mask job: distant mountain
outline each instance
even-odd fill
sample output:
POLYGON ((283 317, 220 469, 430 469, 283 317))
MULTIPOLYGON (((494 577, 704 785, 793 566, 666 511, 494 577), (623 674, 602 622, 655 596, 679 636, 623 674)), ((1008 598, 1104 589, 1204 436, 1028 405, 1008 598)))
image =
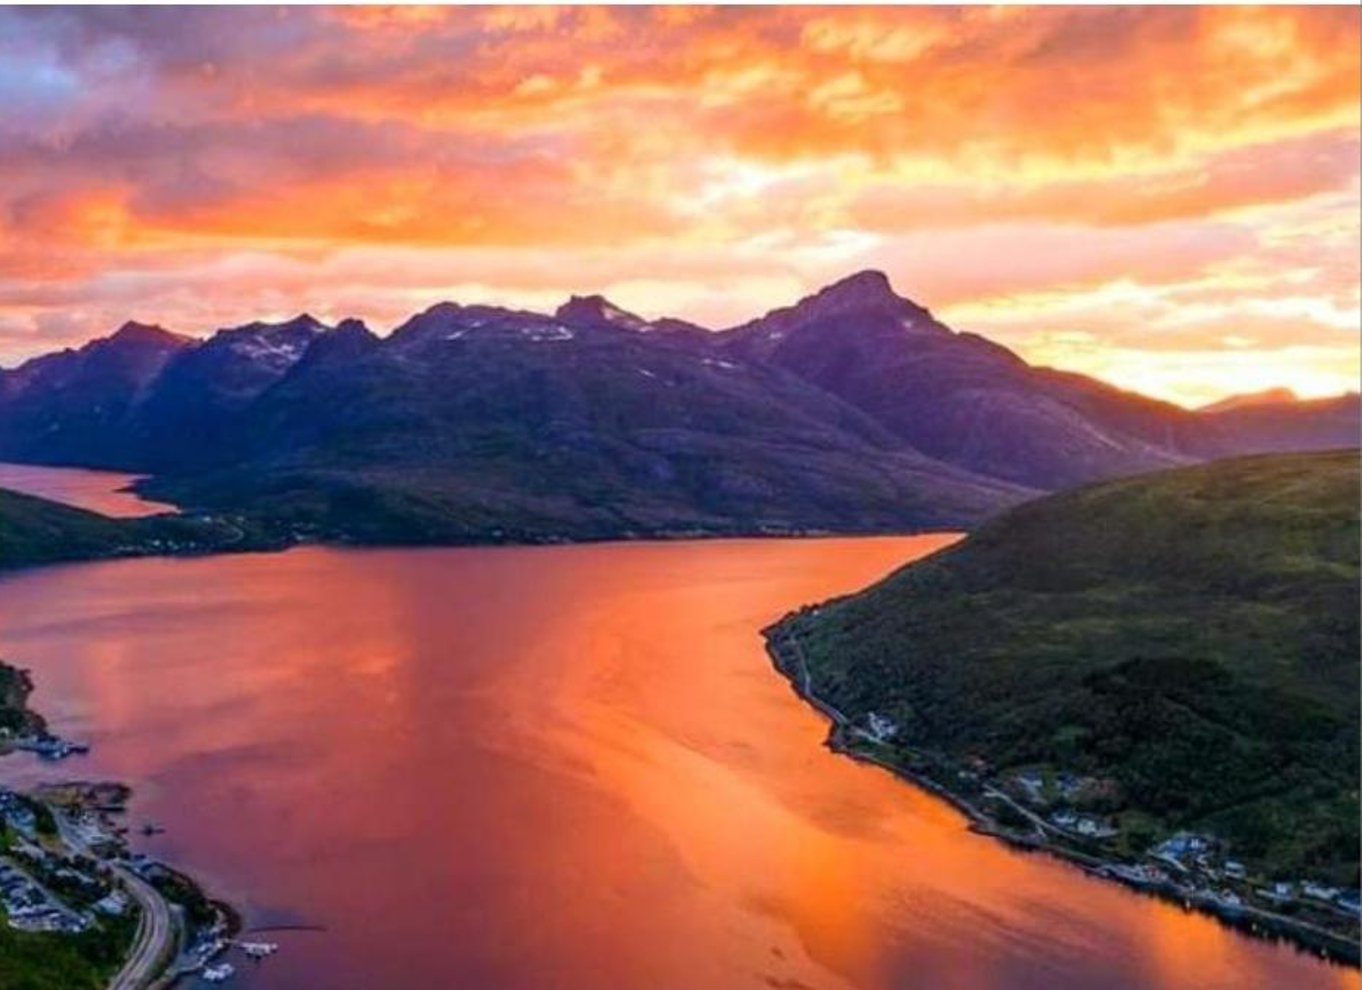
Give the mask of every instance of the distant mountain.
POLYGON ((139 463, 147 470, 178 470, 215 461, 237 426, 234 417, 290 371, 328 327, 305 313, 288 321, 276 324, 256 322, 220 331, 198 346, 182 350, 166 363, 154 387, 122 427, 139 453, 139 463))
POLYGON ((675 340, 683 340, 700 347, 707 347, 713 342, 712 332, 701 326, 682 320, 671 318, 649 321, 615 305, 600 295, 574 296, 555 311, 555 317, 562 322, 576 326, 609 326, 637 332, 668 336, 675 340))
POLYGON ((724 333, 727 350, 783 367, 865 412, 907 444, 935 458, 980 473, 1047 490, 1101 477, 1191 462, 1204 456, 1209 448, 1195 415, 1175 406, 1127 393, 1085 377, 1032 367, 1010 351, 977 335, 953 332, 923 308, 895 294, 883 273, 862 271, 795 304, 724 333))
POLYGON ((218 511, 246 510, 301 535, 391 541, 530 540, 676 532, 867 531, 967 525, 1037 491, 1249 450, 1333 446, 1358 410, 1296 404, 1290 416, 1247 409, 1201 414, 1116 389, 1084 376, 1035 367, 980 336, 952 331, 917 304, 896 294, 882 272, 861 272, 741 327, 715 332, 675 319, 648 320, 598 296, 573 296, 551 315, 481 305, 437 304, 381 338, 353 319, 330 328, 310 316, 224 329, 201 343, 136 324, 78 350, 39 358, 0 376, 0 459, 124 468, 155 475, 147 489, 187 505, 218 511))
POLYGON ((1301 400, 1291 389, 1283 387, 1274 387, 1255 392, 1231 395, 1214 402, 1201 406, 1198 411, 1205 413, 1215 413, 1256 406, 1293 404, 1301 400))
POLYGON ((70 463, 91 466, 116 466, 138 456, 124 427, 131 413, 145 397, 168 363, 177 355, 193 349, 196 342, 154 326, 129 321, 109 337, 94 340, 78 349, 69 349, 35 358, 10 371, 0 371, 0 450, 8 460, 55 464, 70 463))
POLYGON ((118 519, 21 493, 0 489, 0 571, 67 561, 171 553, 195 553, 266 548, 278 544, 260 538, 254 529, 223 520, 206 520, 174 515, 118 519))
POLYGON ((306 360, 235 419, 233 439, 220 448, 221 466, 211 471, 170 472, 151 487, 164 496, 200 507, 247 509, 322 534, 382 542, 460 542, 483 539, 599 538, 624 534, 888 529, 961 524, 1028 495, 1027 489, 941 464, 902 446, 865 415, 793 376, 699 347, 685 333, 655 332, 620 311, 596 305, 567 307, 554 317, 493 307, 445 304, 416 315, 384 340, 351 328, 347 347, 330 345, 334 331, 317 339, 326 356, 306 360))
POLYGON ((1037 500, 1005 513, 953 547, 902 569, 866 591, 791 615, 769 632, 781 655, 795 654, 801 685, 861 726, 872 712, 897 727, 878 755, 958 791, 969 778, 957 770, 982 761, 999 787, 1021 773, 1092 781, 1087 794, 1051 795, 1046 812, 1074 806, 1117 822, 1112 849, 1134 857, 1180 829, 1227 841, 1229 857, 1248 863, 1256 877, 1317 879, 1354 887, 1358 877, 1359 583, 1357 452, 1242 458, 1093 485, 1037 500))
POLYGON ((1265 453, 1358 447, 1362 408, 1357 392, 1339 396, 1322 399, 1243 403, 1215 412, 1205 413, 1210 428, 1223 448, 1240 453, 1265 453))

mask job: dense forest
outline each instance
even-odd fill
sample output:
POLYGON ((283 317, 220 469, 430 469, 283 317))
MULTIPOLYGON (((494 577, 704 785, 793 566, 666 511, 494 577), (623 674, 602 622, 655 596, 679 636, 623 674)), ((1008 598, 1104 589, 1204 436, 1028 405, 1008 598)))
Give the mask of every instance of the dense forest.
POLYGON ((1233 853, 1273 876, 1314 876, 1355 886, 1358 869, 1359 680, 1358 597, 1358 455, 1350 452, 1246 458, 1104 483, 1028 503, 992 521, 966 540, 856 595, 792 616, 777 631, 797 638, 808 661, 813 691, 855 719, 873 711, 897 724, 896 746, 982 760, 999 769, 1040 768, 1095 777, 1105 783, 1095 806, 1150 839, 1179 828, 1207 832, 1225 841, 1233 853))

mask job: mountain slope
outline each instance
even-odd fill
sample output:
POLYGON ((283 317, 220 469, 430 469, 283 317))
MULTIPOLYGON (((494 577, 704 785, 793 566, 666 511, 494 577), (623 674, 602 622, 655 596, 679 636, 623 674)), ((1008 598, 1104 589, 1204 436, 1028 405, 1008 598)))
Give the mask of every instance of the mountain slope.
POLYGON ((1008 350, 977 335, 953 332, 921 307, 895 294, 882 272, 862 272, 834 284, 792 306, 724 333, 726 347, 734 352, 760 358, 795 373, 867 413, 904 442, 933 457, 974 471, 1047 490, 1101 477, 1190 462, 1205 452, 1196 442, 1196 416, 1168 404, 1125 393, 1084 377, 1034 368, 1008 350))
POLYGON ((1291 389, 1283 387, 1274 387, 1255 392, 1231 395, 1214 402, 1201 406, 1198 411, 1206 413, 1218 413, 1243 408, 1267 405, 1281 405, 1298 403, 1300 399, 1291 389))
POLYGON ((12 370, 0 372, 0 449, 7 459, 37 463, 115 466, 134 456, 131 439, 124 427, 129 412, 145 395, 174 356, 193 347, 194 341, 153 326, 129 322, 109 337, 97 339, 76 350, 66 350, 36 358, 12 370))
POLYGON ((1236 404, 1229 408, 1204 414, 1221 448, 1238 453, 1262 453, 1349 448, 1357 447, 1359 442, 1359 424, 1362 420, 1362 403, 1357 392, 1325 399, 1236 404))
POLYGON ((640 328, 632 318, 599 319, 600 305, 551 317, 490 307, 441 304, 411 319, 384 341, 352 331, 352 342, 343 348, 319 337, 319 351, 259 398, 241 418, 218 471, 168 474, 147 488, 195 507, 239 506, 352 539, 396 541, 581 538, 684 531, 751 532, 815 529, 876 530, 961 524, 1029 494, 1022 487, 972 475, 908 451, 865 415, 784 372, 723 357, 681 331, 640 328))
POLYGON ((282 536, 442 542, 603 537, 640 533, 857 532, 967 526, 1037 491, 1243 452, 1356 445, 1357 400, 1194 413, 1078 375, 1035 366, 977 335, 955 332, 894 290, 881 272, 861 272, 741 327, 717 333, 676 319, 645 320, 599 296, 573 296, 553 314, 439 303, 381 339, 354 319, 331 328, 310 317, 224 329, 202 343, 132 324, 110 338, 0 373, 0 459, 109 467, 156 475, 143 489, 196 508, 250 512, 282 536))
POLYGON ((959 762, 978 756, 1000 771, 1037 767, 1109 780, 1104 807, 1128 829, 1205 831, 1228 842, 1232 854, 1279 876, 1316 876, 1355 886, 1358 866, 1358 458, 1355 452, 1245 458, 1100 484, 1028 503, 992 521, 962 543, 902 570, 859 594, 789 617, 772 634, 801 644, 814 692, 856 720, 873 711, 898 723, 897 760, 921 747, 959 762))
POLYGON ((165 516, 118 519, 0 488, 0 570, 67 561, 163 553, 187 553, 263 547, 268 545, 233 522, 165 516))
POLYGON ((258 322, 222 330, 196 347, 185 349, 168 362, 143 403, 131 411, 124 429, 143 467, 152 471, 210 462, 219 456, 218 450, 235 427, 234 417, 285 375, 328 328, 306 313, 289 321, 276 324, 258 322))

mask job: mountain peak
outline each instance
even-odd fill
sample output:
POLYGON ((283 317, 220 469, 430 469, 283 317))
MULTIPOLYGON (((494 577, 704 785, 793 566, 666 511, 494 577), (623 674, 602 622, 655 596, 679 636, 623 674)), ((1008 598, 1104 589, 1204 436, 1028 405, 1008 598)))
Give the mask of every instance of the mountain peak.
POLYGON ((326 328, 325 324, 308 312, 303 312, 282 324, 283 327, 298 328, 304 328, 321 330, 326 328))
POLYGON ((866 269, 849 275, 802 299, 786 311, 793 320, 820 322, 831 318, 840 321, 843 317, 863 318, 867 326, 876 326, 882 329, 887 326, 916 333, 946 331, 945 327, 938 322, 927 309, 896 292, 884 271, 866 269))
POLYGON ((895 292, 887 275, 883 271, 867 269, 857 272, 832 283, 797 303, 792 309, 818 318, 853 313, 886 313, 896 315, 921 314, 928 315, 925 310, 895 292))
POLYGON ((379 344, 379 339, 362 320, 350 316, 341 320, 332 328, 321 333, 302 353, 298 363, 311 366, 330 361, 342 361, 357 357, 379 344))
POLYGON ((609 325, 634 330, 646 329, 649 325, 647 321, 633 313, 615 305, 602 295, 595 294, 585 296, 573 295, 555 311, 555 317, 563 322, 592 325, 609 325))
POLYGON ((888 277, 882 270, 866 269, 854 273, 830 284, 815 294, 814 298, 834 299, 852 302, 903 301, 895 292, 888 277))
POLYGON ((339 335, 364 336, 374 336, 362 319, 347 316, 335 326, 333 333, 339 335))
POLYGON ((1297 403, 1301 400, 1291 389, 1284 387, 1273 387, 1256 392, 1231 395, 1200 408, 1200 412, 1220 412, 1249 407, 1273 405, 1288 405, 1297 403))
POLYGON ((282 334, 286 335, 297 334, 319 335, 330 328, 308 313, 304 312, 286 320, 275 322, 264 320, 258 320, 237 326, 224 328, 217 333, 233 339, 245 336, 271 335, 282 334))
POLYGON ((130 320, 126 322, 107 338, 107 342, 116 342, 124 344, 174 346, 187 342, 187 338, 169 331, 157 325, 142 323, 130 320))
POLYGON ((289 333, 304 333, 318 335, 329 328, 309 313, 303 312, 287 320, 277 323, 256 322, 247 326, 251 328, 262 332, 289 333))
POLYGON ((854 332, 863 337, 890 334, 949 333, 948 329, 934 319, 929 311, 895 292, 886 274, 877 270, 862 270, 838 280, 786 307, 768 312, 765 316, 727 331, 731 340, 745 341, 742 345, 764 353, 777 346, 791 334, 810 328, 819 328, 818 334, 854 332))

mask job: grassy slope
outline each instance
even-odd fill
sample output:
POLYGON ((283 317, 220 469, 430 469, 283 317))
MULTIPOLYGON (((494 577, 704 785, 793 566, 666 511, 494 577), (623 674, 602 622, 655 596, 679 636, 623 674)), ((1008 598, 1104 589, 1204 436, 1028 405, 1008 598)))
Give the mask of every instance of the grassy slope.
POLYGON ((110 976, 117 968, 132 935, 132 921, 118 921, 78 934, 36 933, 16 931, 0 921, 0 987, 10 990, 91 990, 105 986, 110 976))
POLYGON ((16 567, 62 560, 110 555, 120 547, 131 544, 140 538, 140 527, 130 521, 113 520, 95 513, 68 507, 36 497, 0 490, 0 567, 16 567))
POLYGON ((786 621, 804 644, 817 692, 852 716, 874 709, 903 723, 905 742, 958 756, 977 754, 999 767, 1039 764, 1109 776, 1120 784, 1119 805, 1152 815, 1161 828, 1200 827, 1228 839, 1237 854, 1282 874, 1312 874, 1356 884, 1358 864, 1358 455, 1349 452, 1247 458, 1106 483, 1028 503, 995 520, 954 548, 907 567, 867 591, 786 621))
POLYGON ((155 517, 132 519, 114 519, 40 498, 0 489, 0 570, 57 562, 162 552, 168 550, 197 551, 243 547, 256 537, 234 526, 180 517, 155 517))

